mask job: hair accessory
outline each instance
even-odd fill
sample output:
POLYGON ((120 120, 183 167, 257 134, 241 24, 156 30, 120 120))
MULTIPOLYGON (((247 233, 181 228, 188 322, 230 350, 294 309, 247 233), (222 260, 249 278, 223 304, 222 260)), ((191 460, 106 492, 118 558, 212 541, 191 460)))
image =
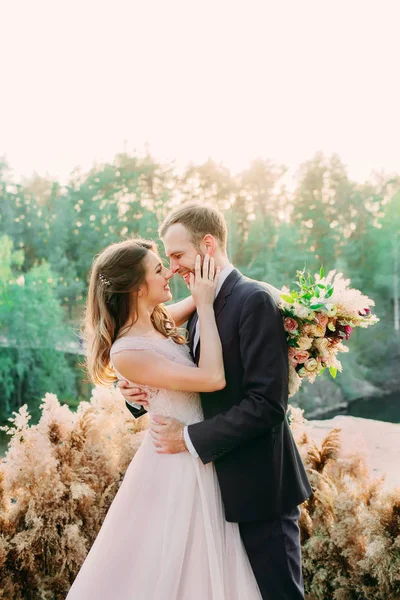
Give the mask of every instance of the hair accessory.
POLYGON ((107 279, 100 273, 99 274, 99 278, 101 282, 104 286, 108 286, 111 285, 111 282, 107 279))

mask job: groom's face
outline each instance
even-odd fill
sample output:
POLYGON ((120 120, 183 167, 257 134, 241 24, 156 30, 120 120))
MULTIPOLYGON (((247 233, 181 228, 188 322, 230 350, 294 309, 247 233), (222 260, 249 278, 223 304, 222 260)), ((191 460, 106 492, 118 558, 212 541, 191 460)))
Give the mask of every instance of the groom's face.
POLYGON ((163 240, 166 254, 170 261, 170 268, 173 274, 180 274, 188 285, 190 274, 195 272, 195 259, 198 254, 203 254, 193 242, 190 233, 183 225, 177 223, 170 226, 165 233, 163 240))

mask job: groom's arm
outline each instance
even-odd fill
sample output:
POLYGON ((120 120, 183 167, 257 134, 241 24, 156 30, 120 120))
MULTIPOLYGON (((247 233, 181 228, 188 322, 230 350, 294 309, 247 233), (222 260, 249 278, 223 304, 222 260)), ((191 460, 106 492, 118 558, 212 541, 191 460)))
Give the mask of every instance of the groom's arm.
POLYGON ((241 402, 225 412, 205 421, 188 426, 187 432, 194 447, 204 464, 208 463, 281 424, 285 418, 288 400, 288 361, 287 346, 281 314, 276 304, 269 294, 261 290, 255 290, 246 300, 242 310, 239 329, 241 361, 244 369, 243 384, 244 394, 241 402))

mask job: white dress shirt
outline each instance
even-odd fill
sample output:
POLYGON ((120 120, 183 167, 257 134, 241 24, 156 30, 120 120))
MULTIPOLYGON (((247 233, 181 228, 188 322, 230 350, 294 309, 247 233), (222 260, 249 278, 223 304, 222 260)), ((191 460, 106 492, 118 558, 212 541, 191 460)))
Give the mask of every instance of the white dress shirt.
MULTIPOLYGON (((222 270, 220 274, 220 278, 217 286, 215 292, 215 298, 217 297, 220 291, 223 284, 234 268, 232 264, 230 264, 222 270)), ((188 428, 186 425, 184 428, 184 437, 186 445, 188 450, 193 456, 197 458, 199 456, 192 443, 188 432, 188 428)), ((198 318, 196 325, 193 344, 193 354, 194 356, 200 337, 200 329, 199 320, 198 318)))

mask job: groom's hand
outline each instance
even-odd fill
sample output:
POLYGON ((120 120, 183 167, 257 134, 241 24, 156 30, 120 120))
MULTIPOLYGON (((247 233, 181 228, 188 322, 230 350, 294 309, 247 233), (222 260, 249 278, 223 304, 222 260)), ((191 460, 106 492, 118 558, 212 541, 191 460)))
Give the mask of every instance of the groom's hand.
POLYGON ((161 453, 168 454, 179 453, 187 450, 183 435, 184 425, 178 421, 169 417, 157 416, 153 416, 151 420, 150 429, 150 434, 153 438, 157 453, 161 453))

